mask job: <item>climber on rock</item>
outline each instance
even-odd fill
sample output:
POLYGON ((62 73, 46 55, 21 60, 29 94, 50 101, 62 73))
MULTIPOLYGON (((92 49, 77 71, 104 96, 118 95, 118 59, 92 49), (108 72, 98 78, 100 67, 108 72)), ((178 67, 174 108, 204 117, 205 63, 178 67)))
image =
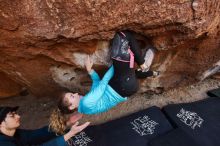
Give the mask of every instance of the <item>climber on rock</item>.
MULTIPOLYGON (((138 88, 138 82, 136 76, 143 78, 151 76, 156 76, 160 73, 156 71, 150 71, 149 68, 152 62, 154 56, 155 50, 151 45, 144 55, 141 54, 141 51, 136 40, 131 32, 127 31, 123 31, 115 34, 111 47, 112 51, 111 55, 113 63, 105 74, 101 80, 99 76, 92 68, 93 62, 89 56, 85 62, 85 67, 93 82, 90 91, 84 96, 82 96, 77 93, 65 92, 61 94, 59 98, 58 109, 53 115, 53 117, 57 117, 56 123, 60 122, 60 125, 63 125, 60 119, 61 115, 67 115, 72 113, 85 114, 98 114, 107 111, 112 108, 118 104, 127 100, 127 97, 132 95, 137 92, 138 88), (141 69, 135 71, 134 66, 134 61, 139 65, 141 69)), ((56 131, 57 127, 58 123, 51 127, 56 131)))

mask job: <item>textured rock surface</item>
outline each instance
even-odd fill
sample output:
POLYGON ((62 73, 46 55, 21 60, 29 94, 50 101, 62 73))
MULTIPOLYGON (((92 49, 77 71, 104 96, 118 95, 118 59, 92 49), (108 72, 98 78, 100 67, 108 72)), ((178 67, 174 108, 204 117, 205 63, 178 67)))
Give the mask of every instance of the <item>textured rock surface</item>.
POLYGON ((0 72, 0 82, 1 80, 0 89, 1 93, 0 95, 0 99, 6 97, 14 96, 19 94, 22 90, 22 86, 20 85, 16 82, 15 82, 9 78, 8 79, 7 75, 2 72, 0 72))
MULTIPOLYGON (((0 71, 2 72, 17 85, 28 88, 31 92, 39 96, 46 95, 51 95, 62 87, 66 87, 72 90, 83 91, 89 87, 90 81, 83 68, 83 59, 86 54, 91 54, 95 61, 96 67, 101 72, 108 63, 108 41, 112 38, 115 31, 127 29, 133 30, 139 34, 147 36, 159 50, 154 61, 153 68, 161 71, 160 77, 142 81, 142 87, 140 92, 142 92, 159 87, 166 89, 189 84, 195 82, 199 75, 211 67, 215 63, 220 60, 220 0, 160 0, 129 0, 108 1, 106 0, 89 0, 85 1, 73 0, 0 0, 0 71)), ((11 89, 11 95, 3 93, 10 88, 0 88, 0 97, 14 95, 21 88, 11 89)))

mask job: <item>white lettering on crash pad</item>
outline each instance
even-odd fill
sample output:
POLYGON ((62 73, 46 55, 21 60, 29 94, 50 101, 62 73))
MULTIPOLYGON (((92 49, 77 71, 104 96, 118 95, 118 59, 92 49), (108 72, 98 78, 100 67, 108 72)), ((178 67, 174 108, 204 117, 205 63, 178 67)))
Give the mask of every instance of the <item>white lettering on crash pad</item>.
POLYGON ((93 141, 87 136, 85 132, 81 132, 75 136, 70 140, 68 141, 68 145, 71 146, 87 146, 88 143, 93 141))
POLYGON ((152 120, 147 116, 146 115, 142 117, 139 117, 135 119, 130 123, 134 126, 133 127, 132 129, 136 131, 139 135, 140 133, 140 136, 149 135, 153 134, 155 129, 156 125, 160 125, 158 123, 152 120))
POLYGON ((198 114, 194 112, 188 111, 182 108, 176 116, 184 123, 188 126, 189 126, 193 129, 195 129, 196 126, 201 127, 204 120, 199 116, 198 115, 198 114))

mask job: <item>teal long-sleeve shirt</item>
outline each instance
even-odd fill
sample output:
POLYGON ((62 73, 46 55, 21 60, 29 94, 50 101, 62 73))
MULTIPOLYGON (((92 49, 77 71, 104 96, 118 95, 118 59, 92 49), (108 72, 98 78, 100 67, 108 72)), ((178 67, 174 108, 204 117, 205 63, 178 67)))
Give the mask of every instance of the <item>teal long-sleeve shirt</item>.
POLYGON ((108 84, 110 80, 113 76, 114 72, 114 68, 115 67, 111 66, 102 79, 101 81, 100 78, 98 74, 93 70, 92 72, 91 70, 90 76, 93 82, 90 90, 85 96, 81 98, 78 109, 78 112, 85 114, 96 114, 107 111, 118 104, 127 100, 127 98, 120 95, 110 86, 108 84))

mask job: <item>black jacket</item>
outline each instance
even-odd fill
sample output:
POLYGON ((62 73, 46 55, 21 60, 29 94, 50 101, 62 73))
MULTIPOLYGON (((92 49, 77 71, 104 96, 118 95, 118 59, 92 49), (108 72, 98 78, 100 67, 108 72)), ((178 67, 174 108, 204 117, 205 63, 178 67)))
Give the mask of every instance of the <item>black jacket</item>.
POLYGON ((63 136, 61 136, 57 137, 54 133, 48 131, 48 127, 44 127, 36 130, 28 130, 18 129, 13 137, 8 136, 1 133, 0 134, 0 146, 67 146, 66 142, 64 140, 63 136))

